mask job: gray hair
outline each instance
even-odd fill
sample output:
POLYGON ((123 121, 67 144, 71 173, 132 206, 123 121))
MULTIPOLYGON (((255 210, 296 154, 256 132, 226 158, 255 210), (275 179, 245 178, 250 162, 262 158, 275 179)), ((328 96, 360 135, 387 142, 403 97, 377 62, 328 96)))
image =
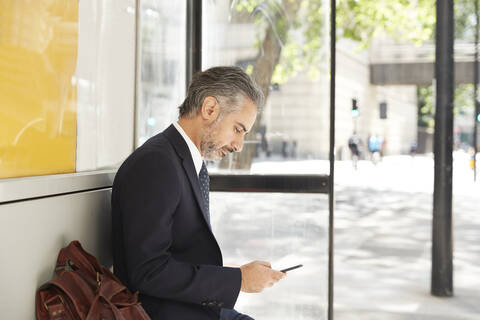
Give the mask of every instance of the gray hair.
POLYGON ((196 116, 202 105, 205 98, 209 96, 215 97, 221 106, 220 115, 222 117, 227 114, 233 112, 240 111, 242 99, 249 98, 257 107, 259 111, 263 106, 265 98, 261 90, 251 77, 244 72, 240 67, 223 66, 221 67, 214 67, 202 72, 198 72, 193 76, 189 86, 187 96, 179 108, 179 118, 183 117, 192 118, 196 116))

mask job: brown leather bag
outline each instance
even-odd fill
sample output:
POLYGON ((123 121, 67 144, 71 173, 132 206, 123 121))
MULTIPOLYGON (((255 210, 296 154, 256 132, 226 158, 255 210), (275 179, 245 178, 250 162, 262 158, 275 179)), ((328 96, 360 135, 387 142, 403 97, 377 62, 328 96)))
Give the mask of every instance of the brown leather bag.
POLYGON ((151 320, 138 301, 138 292, 133 294, 106 268, 100 265, 97 259, 83 249, 78 241, 72 241, 68 246, 62 249, 59 253, 55 270, 56 278, 44 284, 36 292, 36 315, 38 320, 128 320, 132 319, 151 320))

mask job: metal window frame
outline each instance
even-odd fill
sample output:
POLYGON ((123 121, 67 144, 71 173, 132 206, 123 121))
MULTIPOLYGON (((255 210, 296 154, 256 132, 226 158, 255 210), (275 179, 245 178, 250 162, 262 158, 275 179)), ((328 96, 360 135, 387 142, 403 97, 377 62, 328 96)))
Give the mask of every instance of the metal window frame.
POLYGON ((267 192, 290 193, 319 193, 324 194, 328 193, 329 187, 329 175, 265 175, 225 174, 215 174, 210 176, 210 191, 215 192, 267 192))
POLYGON ((202 56, 202 1, 194 0, 187 0, 186 13, 186 84, 186 89, 187 91, 192 75, 201 70, 202 56))

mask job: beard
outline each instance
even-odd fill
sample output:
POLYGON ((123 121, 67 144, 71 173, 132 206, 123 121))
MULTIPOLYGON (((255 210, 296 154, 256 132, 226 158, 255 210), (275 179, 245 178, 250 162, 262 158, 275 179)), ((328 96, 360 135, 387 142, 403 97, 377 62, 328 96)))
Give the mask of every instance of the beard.
POLYGON ((225 155, 231 152, 225 146, 221 146, 214 140, 217 134, 218 124, 219 121, 216 121, 209 127, 204 131, 202 137, 200 145, 200 151, 202 156, 205 160, 214 161, 218 161, 222 159, 225 155))

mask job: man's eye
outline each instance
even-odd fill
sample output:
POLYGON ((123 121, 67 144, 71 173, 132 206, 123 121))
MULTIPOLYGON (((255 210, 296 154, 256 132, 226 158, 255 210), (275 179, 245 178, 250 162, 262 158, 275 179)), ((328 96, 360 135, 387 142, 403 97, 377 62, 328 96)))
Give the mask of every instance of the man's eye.
POLYGON ((235 132, 237 133, 241 133, 241 130, 239 128, 235 127, 235 132))

